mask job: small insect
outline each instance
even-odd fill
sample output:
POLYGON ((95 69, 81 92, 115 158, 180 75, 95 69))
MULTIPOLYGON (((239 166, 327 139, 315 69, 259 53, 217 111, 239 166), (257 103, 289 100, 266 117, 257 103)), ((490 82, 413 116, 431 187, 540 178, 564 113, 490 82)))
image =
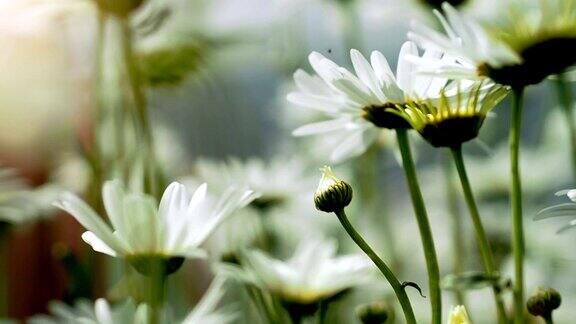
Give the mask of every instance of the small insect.
POLYGON ((330 55, 332 53, 332 49, 328 49, 329 50, 327 51, 330 55))

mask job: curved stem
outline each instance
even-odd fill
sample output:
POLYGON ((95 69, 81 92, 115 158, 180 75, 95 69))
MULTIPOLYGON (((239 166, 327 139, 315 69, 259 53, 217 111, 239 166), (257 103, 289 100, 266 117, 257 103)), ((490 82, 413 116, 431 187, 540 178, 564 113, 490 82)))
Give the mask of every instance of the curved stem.
MULTIPOLYGON (((463 158, 461 145, 451 149, 454 160, 462 186, 462 188, 476 234, 476 238, 483 262, 485 270, 488 275, 493 275, 497 273, 491 248, 483 226, 477 205, 470 185, 463 158)), ((506 314, 503 300, 498 287, 493 286, 493 290, 496 304, 499 323, 507 323, 506 314)))
POLYGON ((441 323, 442 314, 439 267, 432 233, 425 206, 418 182, 416 171, 410 148, 407 131, 406 129, 397 129, 396 131, 398 142, 402 157, 403 166, 410 193, 414 210, 416 216, 424 251, 428 273, 432 312, 432 324, 437 324, 441 323))
POLYGON ((385 277, 392 287, 399 301, 405 316, 406 323, 411 324, 415 324, 416 322, 413 310, 409 299, 405 291, 403 286, 383 260, 379 257, 369 245, 355 229, 349 221, 343 209, 339 211, 335 212, 342 225, 351 238, 374 263, 379 269, 385 277))
POLYGON ((555 83, 557 91, 558 97, 559 102, 563 112, 565 114, 565 118, 569 131, 570 140, 571 156, 571 160, 573 177, 576 182, 576 126, 575 121, 574 110, 572 104, 572 95, 569 86, 569 84, 566 80, 564 74, 558 74, 555 83))
POLYGON ((511 197, 512 231, 512 245, 514 260, 515 276, 513 292, 514 292, 514 323, 519 324, 523 323, 524 305, 524 280, 523 276, 524 242, 523 226, 522 207, 522 197, 520 173, 519 160, 519 154, 521 130, 521 120, 523 104, 523 88, 514 89, 514 91, 509 141, 511 181, 510 189, 511 197))

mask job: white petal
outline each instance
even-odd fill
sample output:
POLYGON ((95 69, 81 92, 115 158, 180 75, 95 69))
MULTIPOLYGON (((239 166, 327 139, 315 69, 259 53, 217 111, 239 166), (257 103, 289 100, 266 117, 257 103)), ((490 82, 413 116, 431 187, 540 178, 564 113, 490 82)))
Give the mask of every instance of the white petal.
POLYGON ((411 62, 408 58, 410 56, 418 56, 418 49, 416 45, 412 42, 405 42, 402 46, 400 52, 398 61, 397 74, 397 78, 399 87, 406 93, 410 95, 413 93, 414 87, 413 81, 416 68, 415 64, 411 62))
POLYGON ((341 162, 349 158, 357 156, 365 152, 368 147, 373 143, 376 138, 378 130, 370 126, 367 126, 354 131, 349 134, 346 139, 341 142, 331 154, 330 159, 334 162, 341 162))
POLYGON ((297 86, 299 90, 305 93, 319 95, 330 95, 331 91, 329 87, 323 80, 316 76, 312 76, 303 70, 299 69, 294 73, 294 79, 297 86))
POLYGON ((89 231, 82 233, 82 239, 94 249, 95 251, 109 255, 113 257, 117 257, 118 253, 105 243, 93 233, 89 231))
POLYGON ((120 251, 124 250, 125 245, 115 237, 110 228, 92 209, 92 208, 72 193, 67 192, 63 194, 60 200, 55 203, 55 205, 71 214, 77 221, 89 231, 93 232, 97 236, 113 249, 113 250, 120 251))
POLYGON ((372 67, 360 52, 354 49, 353 48, 350 52, 352 62, 357 75, 363 83, 369 87, 373 94, 374 94, 382 101, 386 101, 386 98, 382 92, 380 87, 380 83, 373 70, 372 67))
POLYGON ((335 96, 329 97, 310 94, 300 93, 297 92, 288 94, 287 100, 299 106, 316 110, 329 113, 334 113, 338 111, 338 107, 342 106, 343 104, 342 100, 335 96))
POLYGON ((317 134, 330 132, 339 130, 346 129, 351 122, 351 119, 347 117, 336 119, 314 123, 308 124, 300 127, 293 131, 293 136, 305 136, 317 134))
POLYGON ((98 299, 95 303, 95 310, 97 322, 100 324, 114 324, 110 307, 106 300, 101 298, 102 299, 98 299))
POLYGON ((120 181, 114 180, 112 181, 107 181, 104 185, 102 191, 103 200, 106 211, 109 218, 115 231, 119 233, 120 237, 126 236, 129 231, 130 223, 130 219, 127 218, 123 211, 123 200, 125 194, 120 181))

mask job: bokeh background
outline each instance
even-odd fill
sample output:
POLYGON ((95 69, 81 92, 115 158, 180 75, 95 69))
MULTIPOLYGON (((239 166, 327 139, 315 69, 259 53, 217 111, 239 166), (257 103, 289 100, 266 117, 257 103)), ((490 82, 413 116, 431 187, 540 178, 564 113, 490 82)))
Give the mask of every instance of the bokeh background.
MULTIPOLYGON (((291 137, 291 130, 316 117, 288 104, 284 97, 293 87, 292 74, 298 67, 310 71, 306 56, 315 50, 344 66, 350 66, 348 50, 355 47, 365 53, 379 49, 395 67, 397 54, 412 21, 435 23, 429 7, 417 0, 151 0, 150 6, 161 10, 161 22, 146 21, 146 10, 133 19, 140 31, 136 46, 151 75, 148 93, 160 161, 172 179, 200 176, 201 162, 262 161, 263 168, 296 170, 298 181, 287 181, 286 187, 296 192, 295 205, 272 211, 270 217, 281 242, 278 257, 286 257, 302 237, 320 235, 339 239, 341 251, 357 251, 339 227, 335 218, 315 211, 312 200, 320 166, 329 163, 330 141, 291 137)), ((96 15, 90 0, 2 0, 0 8, 0 165, 23 178, 38 196, 37 206, 28 205, 24 213, 0 208, 0 317, 23 319, 46 311, 50 300, 72 301, 77 297, 93 298, 111 293, 108 288, 119 280, 113 262, 93 254, 80 239, 81 228, 72 218, 51 208, 49 202, 61 188, 83 193, 89 184, 89 168, 82 155, 94 124, 96 15)), ((542 285, 556 287, 563 295, 563 306, 555 313, 558 323, 572 323, 576 312, 571 306, 576 302, 576 255, 573 248, 576 232, 556 233, 564 220, 539 222, 531 221, 539 209, 567 200, 553 195, 557 191, 575 186, 570 165, 568 133, 550 81, 528 89, 524 119, 522 165, 527 246, 527 293, 542 285)), ((356 188, 373 188, 371 203, 355 200, 349 214, 369 240, 398 270, 403 278, 426 286, 423 256, 392 134, 383 133, 378 145, 363 156, 334 166, 356 188)), ((508 205, 508 155, 507 150, 508 102, 503 102, 486 124, 479 139, 464 146, 471 179, 503 276, 511 276, 508 205)), ((421 182, 431 218, 443 276, 455 271, 481 268, 469 219, 458 192, 449 199, 446 172, 447 151, 435 150, 414 136, 421 182), (454 222, 461 225, 462 258, 454 259, 454 222)), ((189 305, 199 298, 211 279, 209 267, 204 261, 189 261, 180 277, 174 304, 189 305)), ((492 323, 492 301, 487 288, 466 292, 466 304, 477 323, 492 323)), ((461 9, 481 19, 491 19, 496 0, 470 0, 461 9)), ((385 284, 360 290, 341 303, 352 306, 380 296, 389 288, 385 284)), ((410 297, 426 319, 427 300, 410 290, 410 297)), ((334 322, 352 323, 353 314, 332 314, 334 322)), ((457 304, 455 293, 445 292, 446 307, 457 304)))

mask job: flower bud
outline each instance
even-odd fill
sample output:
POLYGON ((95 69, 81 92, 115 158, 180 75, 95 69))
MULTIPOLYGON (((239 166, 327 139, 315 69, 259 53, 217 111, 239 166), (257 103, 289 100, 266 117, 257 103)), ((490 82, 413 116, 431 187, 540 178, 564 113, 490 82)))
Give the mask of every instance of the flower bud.
POLYGON ((451 324, 471 324, 471 322, 469 318, 466 310, 464 306, 460 305, 459 306, 455 306, 452 310, 450 314, 448 323, 451 324))
POLYGON ((140 7, 146 0, 95 0, 100 10, 107 13, 118 16, 123 17, 130 15, 134 11, 140 7))
POLYGON ((315 205, 318 210, 329 213, 342 210, 349 205, 352 199, 353 193, 352 187, 347 183, 337 178, 330 167, 326 166, 320 169, 323 174, 316 192, 314 198, 315 205))
POLYGON ((393 318, 393 309, 389 307, 387 303, 383 301, 378 301, 363 305, 356 308, 356 314, 360 321, 364 324, 382 324, 393 318))
POLYGON ((561 303, 561 296, 558 291, 552 288, 545 288, 539 287, 536 291, 527 301, 527 308, 530 314, 536 316, 540 316, 544 318, 550 318, 553 311, 559 307, 561 303))

